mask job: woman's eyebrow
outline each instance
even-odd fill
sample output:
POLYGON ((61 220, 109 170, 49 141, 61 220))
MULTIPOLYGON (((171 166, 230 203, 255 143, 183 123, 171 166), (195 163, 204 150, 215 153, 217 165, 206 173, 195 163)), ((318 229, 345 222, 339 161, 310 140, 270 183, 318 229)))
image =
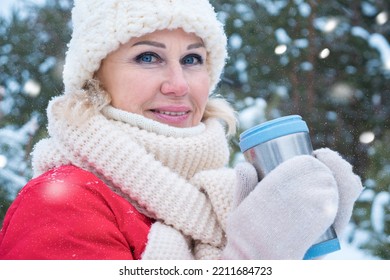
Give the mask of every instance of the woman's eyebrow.
POLYGON ((187 47, 187 50, 195 49, 197 48, 201 48, 205 47, 203 43, 201 42, 197 43, 191 44, 187 47))
MULTIPOLYGON (((165 44, 154 41, 139 41, 141 42, 137 42, 131 46, 144 45, 148 45, 161 48, 166 48, 165 44)), ((201 42, 199 43, 190 44, 187 48, 187 50, 189 50, 204 47, 204 44, 201 42)))
POLYGON ((163 44, 158 42, 152 41, 139 41, 141 42, 137 42, 131 46, 144 45, 148 45, 161 48, 165 48, 167 47, 163 44))

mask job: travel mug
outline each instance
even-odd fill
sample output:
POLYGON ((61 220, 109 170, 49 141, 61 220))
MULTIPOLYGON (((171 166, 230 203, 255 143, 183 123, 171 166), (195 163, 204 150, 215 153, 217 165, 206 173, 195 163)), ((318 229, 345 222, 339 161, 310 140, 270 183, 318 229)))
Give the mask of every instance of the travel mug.
MULTIPOLYGON (((260 180, 263 178, 271 171, 281 163, 297 155, 311 155, 313 150, 309 134, 309 130, 306 122, 302 120, 301 116, 297 115, 293 115, 275 119, 253 127, 243 132, 240 136, 240 141, 239 146, 247 161, 253 165, 257 171, 260 180)), ((319 239, 316 244, 312 245, 306 253, 303 259, 311 259, 339 250, 340 246, 336 233, 332 225, 319 239)))

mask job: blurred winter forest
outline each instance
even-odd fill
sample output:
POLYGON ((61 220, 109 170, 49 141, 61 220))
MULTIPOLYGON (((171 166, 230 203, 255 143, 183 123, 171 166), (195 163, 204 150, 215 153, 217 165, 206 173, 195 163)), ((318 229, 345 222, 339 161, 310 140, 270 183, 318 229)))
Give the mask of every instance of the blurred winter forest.
MULTIPOLYGON (((213 0, 214 5, 225 25, 229 40, 230 57, 218 93, 227 98, 235 107, 239 114, 240 132, 252 126, 277 117, 292 114, 300 114, 308 124, 314 148, 329 147, 340 152, 354 166, 355 170, 362 178, 365 188, 355 208, 346 239, 374 258, 390 260, 390 44, 389 0, 380 0, 213 0)), ((38 140, 46 136, 46 106, 51 97, 61 94, 63 87, 61 78, 65 52, 71 29, 70 16, 72 0, 47 0, 45 5, 38 5, 31 1, 25 1, 6 18, 0 18, 0 225, 6 211, 20 188, 31 178, 30 153, 38 140)), ((243 157, 238 151, 238 134, 232 141, 232 165, 243 157)))

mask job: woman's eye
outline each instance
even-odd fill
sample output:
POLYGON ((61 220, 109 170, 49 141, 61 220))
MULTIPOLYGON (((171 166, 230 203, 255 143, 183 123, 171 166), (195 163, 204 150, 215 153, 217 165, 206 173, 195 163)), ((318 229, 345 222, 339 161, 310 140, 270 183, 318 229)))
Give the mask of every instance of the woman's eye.
POLYGON ((136 61, 139 63, 153 63, 161 61, 161 59, 157 54, 153 53, 142 53, 136 57, 136 61))
POLYGON ((194 65, 203 64, 203 58, 199 55, 195 54, 191 54, 186 56, 182 59, 182 64, 187 65, 194 65))

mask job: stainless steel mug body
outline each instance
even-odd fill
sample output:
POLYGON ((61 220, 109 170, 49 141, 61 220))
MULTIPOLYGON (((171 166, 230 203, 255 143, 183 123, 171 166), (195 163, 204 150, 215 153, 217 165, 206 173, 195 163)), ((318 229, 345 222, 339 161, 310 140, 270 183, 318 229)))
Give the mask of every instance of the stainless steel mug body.
POLYGON ((253 164, 258 173, 260 179, 264 178, 266 174, 270 172, 281 163, 289 159, 298 155, 310 155, 313 151, 311 142, 308 133, 304 132, 300 132, 298 133, 290 134, 276 138, 255 146, 244 153, 245 156, 248 161, 253 164))
MULTIPOLYGON (((263 178, 281 163, 289 159, 298 155, 311 155, 313 150, 309 134, 309 130, 306 124, 299 115, 293 115, 292 116, 282 117, 259 125, 245 131, 240 136, 240 148, 244 155, 247 161, 251 163, 257 171, 260 180, 263 178)), ((339 250, 340 246, 338 239, 333 227, 330 227, 306 253, 303 259, 311 259, 339 250)))

